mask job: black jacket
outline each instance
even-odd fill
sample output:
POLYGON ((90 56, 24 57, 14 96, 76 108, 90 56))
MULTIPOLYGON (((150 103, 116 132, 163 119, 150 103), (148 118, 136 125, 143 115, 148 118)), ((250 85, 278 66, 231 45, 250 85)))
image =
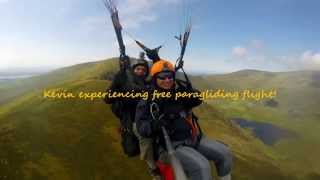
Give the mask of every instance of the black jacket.
MULTIPOLYGON (((165 127, 169 133, 171 140, 176 141, 182 141, 191 138, 191 127, 187 122, 183 114, 187 114, 192 108, 198 106, 203 102, 198 98, 180 98, 177 100, 174 99, 175 96, 172 96, 172 98, 167 98, 157 99, 153 101, 147 101, 141 100, 137 106, 136 114, 135 119, 137 126, 138 131, 142 136, 146 137, 150 137, 161 136, 161 132, 155 132, 152 125, 153 121, 154 121, 150 111, 150 107, 152 103, 156 103, 159 108, 159 115, 163 116, 162 120, 165 121, 166 126, 165 127)), ((199 92, 193 89, 189 90, 180 87, 170 92, 174 94, 177 92, 199 92)))
MULTIPOLYGON (((118 92, 124 92, 122 93, 129 92, 142 92, 147 90, 148 88, 148 84, 145 80, 145 78, 135 76, 133 72, 130 69, 126 70, 121 70, 115 75, 110 87, 105 91, 109 93, 118 92)), ((122 124, 123 126, 123 118, 125 113, 129 113, 131 118, 132 123, 135 119, 135 115, 136 107, 140 99, 122 98, 121 97, 117 98, 108 98, 108 96, 106 96, 104 100, 107 104, 111 104, 112 106, 112 111, 119 117, 122 124)))

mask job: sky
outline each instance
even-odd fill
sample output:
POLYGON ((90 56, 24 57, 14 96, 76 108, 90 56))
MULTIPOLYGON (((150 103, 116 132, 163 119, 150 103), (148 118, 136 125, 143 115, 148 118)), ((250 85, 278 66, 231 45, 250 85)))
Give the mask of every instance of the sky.
MULTIPOLYGON (((189 16, 192 20, 193 27, 185 58, 185 68, 190 71, 203 72, 228 72, 246 69, 254 69, 270 71, 311 70, 320 70, 320 0, 270 0, 266 1, 254 0, 125 0, 117 0, 121 23, 124 29, 124 38, 129 56, 137 57, 140 49, 133 41, 134 37, 152 48, 161 45, 165 46, 159 51, 162 58, 175 62, 180 52, 179 42, 173 37, 182 32, 189 16)), ((80 63, 101 60, 119 55, 118 46, 109 15, 101 0, 30 0, 26 1, 18 0, 0 0, 0 69, 32 67, 59 67, 72 65, 80 63)))

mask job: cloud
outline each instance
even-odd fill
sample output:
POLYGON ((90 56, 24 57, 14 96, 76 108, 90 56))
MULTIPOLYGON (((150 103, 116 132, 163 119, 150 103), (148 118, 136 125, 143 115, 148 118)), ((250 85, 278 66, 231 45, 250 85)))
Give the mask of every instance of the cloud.
POLYGON ((302 58, 304 61, 308 61, 315 64, 320 65, 320 52, 318 53, 313 53, 313 52, 309 50, 307 51, 302 54, 302 58))
MULTIPOLYGON (((39 3, 41 0, 32 0, 27 3, 22 2, 16 6, 10 6, 10 11, 6 11, 3 17, 7 22, 7 28, 0 29, 1 34, 0 39, 0 67, 13 66, 22 66, 45 65, 55 64, 60 65, 75 64, 81 61, 85 61, 101 59, 107 57, 117 56, 119 52, 117 43, 114 31, 111 23, 110 16, 100 0, 95 3, 83 0, 64 0, 49 1, 45 3, 39 3), (26 9, 30 9, 28 13, 23 12, 26 9), (25 31, 20 31, 22 26, 25 31)), ((118 0, 118 5, 121 22, 125 29, 130 32, 129 28, 138 29, 147 24, 153 23, 159 19, 161 11, 169 7, 173 7, 180 4, 182 0, 118 0)), ((138 49, 133 40, 129 38, 125 30, 123 34, 128 54, 133 55, 137 54, 138 49)), ((0 0, 0 6, 8 4, 16 1, 12 0, 0 0)))
POLYGON ((148 15, 141 15, 134 17, 136 16, 129 16, 125 18, 124 19, 122 22, 122 26, 126 28, 132 28, 136 29, 141 27, 142 24, 147 23, 155 22, 158 18, 158 16, 154 14, 150 14, 148 15))
POLYGON ((278 54, 274 53, 270 48, 266 48, 264 41, 256 39, 250 41, 246 44, 239 46, 234 47, 232 50, 232 55, 235 56, 231 59, 236 63, 239 63, 236 58, 241 58, 240 64, 241 63, 245 63, 248 67, 262 68, 275 70, 279 71, 288 70, 320 70, 320 52, 309 50, 302 52, 293 52, 285 54, 278 54))
POLYGON ((232 53, 234 56, 242 58, 247 56, 248 54, 248 49, 244 47, 240 46, 236 46, 238 47, 234 47, 232 50, 232 53))
POLYGON ((242 58, 250 56, 257 56, 263 50, 265 46, 263 41, 262 40, 254 39, 256 40, 252 40, 248 43, 244 45, 236 46, 232 48, 232 55, 234 55, 236 57, 242 58))
POLYGON ((315 69, 320 70, 320 52, 314 52, 310 50, 308 50, 301 54, 300 60, 303 66, 303 68, 308 69, 315 69))
POLYGON ((248 43, 243 45, 232 47, 232 53, 233 57, 229 60, 234 64, 239 64, 247 68, 266 70, 276 71, 297 70, 320 70, 320 52, 315 52, 310 50, 298 53, 296 52, 278 54, 273 52, 271 49, 267 48, 262 40, 252 40, 248 43), (241 59, 241 61, 238 60, 241 59))
POLYGON ((270 68, 271 67, 279 71, 292 70, 320 70, 320 52, 315 52, 310 50, 306 50, 306 51, 298 53, 285 54, 279 55, 272 55, 267 53, 261 54, 261 57, 264 57, 264 60, 259 62, 258 58, 252 57, 251 63, 253 63, 263 65, 270 68))
MULTIPOLYGON (((119 17, 122 25, 124 29, 140 29, 143 25, 157 21, 159 18, 159 14, 155 13, 158 12, 156 8, 175 5, 178 5, 183 0, 151 0, 153 1, 147 0, 124 0, 120 2, 122 3, 117 2, 117 7, 119 10, 119 17)), ((103 9, 105 12, 94 15, 83 17, 80 23, 85 31, 90 32, 88 33, 97 32, 102 30, 106 33, 106 30, 112 30, 110 24, 111 22, 107 9, 103 9)))
POLYGON ((126 0, 121 3, 118 3, 118 6, 120 18, 124 27, 129 29, 132 28, 136 29, 141 27, 143 24, 155 22, 158 18, 158 14, 154 13, 156 12, 155 8, 177 5, 183 1, 181 0, 151 0, 153 1, 147 0, 126 0))

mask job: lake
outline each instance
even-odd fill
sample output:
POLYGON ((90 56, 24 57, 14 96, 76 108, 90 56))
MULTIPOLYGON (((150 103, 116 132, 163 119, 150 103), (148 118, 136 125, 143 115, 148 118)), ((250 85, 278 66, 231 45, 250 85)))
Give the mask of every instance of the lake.
POLYGON ((248 120, 241 118, 234 118, 231 120, 240 126, 240 127, 245 128, 249 128, 253 130, 254 135, 258 138, 264 143, 268 145, 273 145, 280 140, 286 138, 293 138, 297 137, 297 134, 293 132, 288 130, 269 123, 257 122, 248 120))

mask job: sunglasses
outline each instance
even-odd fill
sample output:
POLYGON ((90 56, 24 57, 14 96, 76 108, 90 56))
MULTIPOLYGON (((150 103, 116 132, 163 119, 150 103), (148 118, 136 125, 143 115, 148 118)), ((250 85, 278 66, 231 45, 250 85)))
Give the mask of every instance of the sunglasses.
POLYGON ((157 78, 160 80, 166 80, 164 79, 173 80, 174 79, 174 75, 171 73, 161 73, 157 75, 157 78))

